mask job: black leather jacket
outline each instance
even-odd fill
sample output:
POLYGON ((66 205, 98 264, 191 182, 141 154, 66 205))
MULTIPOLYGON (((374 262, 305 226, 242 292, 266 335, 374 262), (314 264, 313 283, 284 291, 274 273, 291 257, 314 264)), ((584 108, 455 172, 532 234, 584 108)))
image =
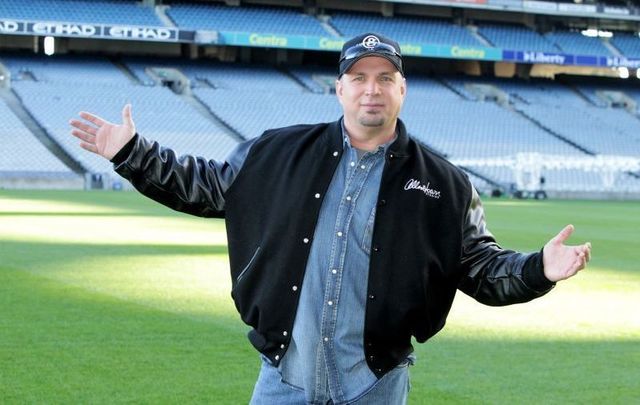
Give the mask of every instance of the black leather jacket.
MULTIPOLYGON (((176 210, 205 217, 226 217, 233 288, 232 296, 243 321, 254 328, 249 334, 250 342, 276 365, 286 352, 289 343, 308 255, 321 203, 342 153, 342 134, 340 120, 332 123, 291 127, 268 131, 260 137, 238 146, 225 162, 210 161, 192 156, 177 157, 175 153, 137 135, 114 159, 117 171, 145 195, 176 210)), ((527 301, 545 294, 554 286, 543 275, 541 253, 524 254, 500 248, 486 226, 481 201, 464 173, 408 136, 403 123, 398 120, 398 139, 389 147, 385 160, 373 233, 364 332, 365 354, 370 368, 379 377, 401 362, 412 351, 411 336, 423 343, 443 327, 457 288, 487 305, 504 305, 527 301)))

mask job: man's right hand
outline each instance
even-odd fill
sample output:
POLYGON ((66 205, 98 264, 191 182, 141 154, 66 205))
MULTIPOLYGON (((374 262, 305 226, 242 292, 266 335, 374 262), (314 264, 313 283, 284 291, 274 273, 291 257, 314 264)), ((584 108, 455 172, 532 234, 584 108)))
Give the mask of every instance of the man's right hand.
POLYGON ((131 104, 126 104, 122 111, 122 124, 113 124, 97 116, 87 112, 80 112, 79 115, 84 120, 78 120, 74 119, 70 120, 70 124, 73 128, 71 134, 80 139, 80 146, 89 151, 102 156, 110 160, 133 138, 136 132, 134 123, 131 116, 131 104))

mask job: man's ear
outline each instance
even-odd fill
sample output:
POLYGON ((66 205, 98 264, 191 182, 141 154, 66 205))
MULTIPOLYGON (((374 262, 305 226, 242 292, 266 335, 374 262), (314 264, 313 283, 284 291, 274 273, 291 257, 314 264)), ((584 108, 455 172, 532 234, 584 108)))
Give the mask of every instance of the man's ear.
POLYGON ((343 85, 341 80, 339 79, 337 79, 335 83, 336 96, 340 104, 343 105, 343 99, 342 101, 343 95, 343 85))

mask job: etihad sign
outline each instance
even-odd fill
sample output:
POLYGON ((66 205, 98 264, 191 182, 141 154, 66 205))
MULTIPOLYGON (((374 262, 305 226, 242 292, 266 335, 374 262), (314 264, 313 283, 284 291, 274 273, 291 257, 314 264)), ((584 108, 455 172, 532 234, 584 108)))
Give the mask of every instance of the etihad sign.
POLYGON ((179 39, 179 30, 173 28, 112 25, 50 22, 44 21, 28 21, 0 19, 0 34, 21 34, 26 35, 100 38, 123 39, 154 41, 164 41, 173 42, 179 39))
POLYGON ((40 35, 49 35, 72 36, 82 36, 89 37, 98 35, 99 31, 99 27, 94 25, 84 24, 54 23, 46 22, 40 22, 32 24, 32 33, 40 35))
POLYGON ((119 38, 154 40, 168 40, 173 38, 173 33, 170 29, 164 28, 131 27, 125 26, 109 26, 107 27, 108 36, 119 38))

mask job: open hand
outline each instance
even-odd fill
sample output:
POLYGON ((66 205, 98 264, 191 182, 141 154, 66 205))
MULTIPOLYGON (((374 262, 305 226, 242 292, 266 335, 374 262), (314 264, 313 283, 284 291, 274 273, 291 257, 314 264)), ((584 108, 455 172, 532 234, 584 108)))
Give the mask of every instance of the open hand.
POLYGON ((123 146, 132 139, 136 132, 134 123, 131 114, 131 104, 126 104, 122 111, 122 124, 115 124, 107 121, 93 114, 84 111, 79 113, 80 117, 84 120, 71 119, 69 123, 73 128, 71 134, 80 139, 80 146, 85 149, 111 160, 123 146))
POLYGON ((573 225, 568 225, 546 244, 543 249, 543 256, 544 274, 548 280, 555 282, 566 279, 573 276, 579 271, 585 268, 591 257, 591 246, 590 242, 581 245, 573 246, 565 245, 565 241, 570 237, 574 230, 573 225))

